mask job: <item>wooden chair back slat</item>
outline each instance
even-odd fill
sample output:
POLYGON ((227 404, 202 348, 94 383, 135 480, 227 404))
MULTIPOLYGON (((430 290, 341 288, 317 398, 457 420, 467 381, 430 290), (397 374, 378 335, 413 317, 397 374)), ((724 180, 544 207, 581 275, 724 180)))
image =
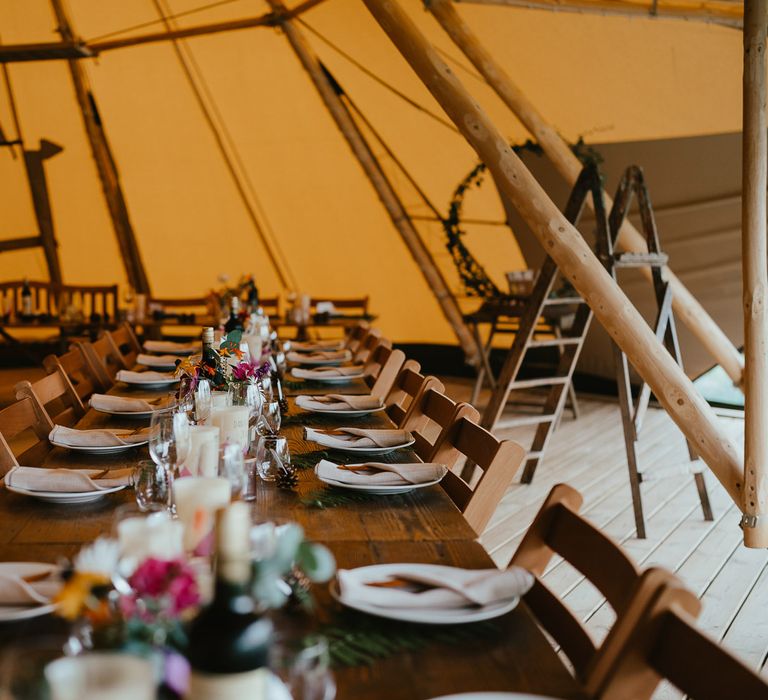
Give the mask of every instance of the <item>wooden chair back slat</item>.
POLYGON ((345 339, 345 345, 348 350, 354 354, 358 351, 361 341, 365 336, 369 327, 368 323, 364 321, 360 321, 351 328, 349 330, 345 339))
POLYGON ((384 400, 387 414, 395 425, 402 428, 405 424, 416 401, 429 389, 434 389, 439 392, 444 390, 444 385, 434 376, 425 377, 420 371, 420 364, 413 360, 407 360, 403 365, 391 389, 384 400))
POLYGON ((414 449, 421 459, 428 461, 439 461, 449 469, 453 469, 461 456, 457 450, 451 453, 444 451, 438 457, 435 453, 436 446, 443 441, 446 433, 458 418, 466 417, 472 420, 479 420, 479 412, 470 405, 465 403, 458 404, 441 392, 443 388, 441 383, 422 387, 422 391, 414 398, 402 422, 402 428, 411 432, 415 440, 414 449))
POLYGON ((129 323, 124 322, 115 330, 110 332, 116 351, 121 355, 123 363, 127 368, 131 368, 135 365, 138 354, 142 352, 142 347, 133 329, 129 323))
POLYGON ((370 389, 371 396, 378 398, 384 403, 394 384, 406 360, 405 353, 401 350, 394 350, 389 347, 379 346, 377 352, 381 350, 381 356, 386 355, 386 360, 380 365, 380 369, 370 389))
POLYGON ((72 427, 85 413, 85 408, 63 369, 58 365, 54 372, 33 383, 26 381, 18 382, 15 388, 16 399, 32 398, 38 405, 42 406, 53 423, 72 427))
POLYGON ((106 383, 100 374, 87 359, 81 345, 75 343, 68 352, 58 357, 54 355, 47 356, 43 361, 44 368, 50 374, 57 372, 59 367, 63 370, 76 392, 81 401, 86 402, 93 393, 106 391, 111 384, 106 383))
POLYGON ((82 346, 86 356, 91 363, 96 363, 99 368, 112 384, 114 383, 116 373, 123 369, 131 369, 126 364, 110 333, 106 332, 99 339, 93 342, 83 342, 82 346))
POLYGON ((392 351, 392 344, 390 340, 382 337, 377 337, 373 342, 364 361, 364 380, 369 387, 373 385, 378 377, 382 368, 389 358, 392 351))
POLYGON ((53 428, 53 424, 42 407, 37 403, 33 397, 25 397, 0 411, 0 475, 3 475, 13 467, 22 464, 29 466, 38 466, 50 450, 50 444, 48 440, 48 435, 53 428), (14 454, 10 444, 16 437, 21 435, 30 430, 36 439, 31 446, 27 447, 19 454, 14 454))
POLYGON ((373 350, 382 336, 381 330, 377 328, 369 328, 366 334, 362 340, 357 351, 353 356, 353 364, 365 364, 373 350))

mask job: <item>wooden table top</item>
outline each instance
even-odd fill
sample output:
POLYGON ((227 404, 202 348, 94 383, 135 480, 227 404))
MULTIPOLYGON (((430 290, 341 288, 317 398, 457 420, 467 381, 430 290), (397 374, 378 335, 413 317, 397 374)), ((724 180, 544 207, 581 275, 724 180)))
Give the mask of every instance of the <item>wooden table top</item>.
MULTIPOLYGON (((301 499, 323 487, 310 467, 299 470, 299 483, 295 492, 281 491, 271 484, 260 483, 256 500, 252 504, 254 519, 287 518, 300 522, 309 538, 330 546, 341 569, 387 562, 420 562, 486 569, 495 566, 456 507, 438 485, 392 499, 381 497, 322 509, 303 503, 301 499)), ((451 693, 487 690, 526 692, 561 698, 579 697, 579 687, 557 656, 523 603, 498 621, 491 634, 459 645, 429 644, 418 652, 396 654, 369 667, 336 669, 339 700, 366 698, 391 698, 421 700, 451 693)), ((26 560, 51 561, 74 555, 83 544, 111 531, 115 506, 133 501, 132 491, 126 489, 91 504, 60 506, 38 502, 4 490, 0 494, 0 561, 26 560)), ((146 446, 115 456, 85 456, 56 447, 45 461, 45 467, 126 467, 147 456, 146 446)), ((321 448, 302 439, 303 425, 329 425, 329 417, 306 414, 292 404, 281 433, 287 436, 292 456, 308 454, 321 448)), ((42 633, 61 626, 56 621, 46 618, 0 628, 0 640, 42 633)), ((128 427, 131 423, 89 410, 78 427, 128 427)), ((342 609, 331 599, 325 587, 318 587, 319 616, 330 620, 342 609)), ((342 422, 361 426, 391 426, 383 412, 342 422)), ((130 391, 118 383, 111 393, 135 396, 157 396, 159 392, 130 391)), ((365 385, 353 384, 344 389, 334 386, 332 392, 361 393, 365 385)), ((407 449, 395 462, 414 457, 407 449)), ((317 393, 294 390, 286 393, 317 393)))

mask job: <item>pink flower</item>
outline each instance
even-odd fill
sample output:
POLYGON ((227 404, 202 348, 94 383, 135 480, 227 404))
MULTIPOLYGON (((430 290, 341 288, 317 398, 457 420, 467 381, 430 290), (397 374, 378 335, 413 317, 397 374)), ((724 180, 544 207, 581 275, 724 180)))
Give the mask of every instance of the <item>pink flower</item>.
POLYGON ((201 601, 194 572, 183 560, 161 560, 154 558, 147 558, 128 579, 133 592, 121 600, 121 609, 126 617, 137 616, 145 617, 148 610, 153 610, 173 616, 178 615, 187 609, 196 605, 201 601))
POLYGON ((260 363, 254 360, 240 362, 234 367, 232 371, 233 378, 238 381, 245 381, 254 378, 259 379, 268 374, 270 368, 268 362, 260 363))

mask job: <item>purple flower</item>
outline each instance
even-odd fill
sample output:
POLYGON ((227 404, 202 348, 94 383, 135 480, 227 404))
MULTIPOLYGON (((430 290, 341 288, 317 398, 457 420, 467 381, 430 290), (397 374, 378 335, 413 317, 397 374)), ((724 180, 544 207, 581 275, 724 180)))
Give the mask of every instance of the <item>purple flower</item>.
POLYGON ((246 381, 252 379, 260 379, 268 374, 270 369, 268 362, 260 363, 254 360, 249 360, 241 362, 234 367, 232 371, 233 378, 238 381, 246 381))

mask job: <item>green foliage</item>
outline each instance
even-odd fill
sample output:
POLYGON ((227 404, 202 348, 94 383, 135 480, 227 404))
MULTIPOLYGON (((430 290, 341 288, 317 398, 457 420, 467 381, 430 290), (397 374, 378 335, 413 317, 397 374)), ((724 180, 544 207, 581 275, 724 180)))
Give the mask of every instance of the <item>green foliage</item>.
MULTIPOLYGON (((311 507, 322 509, 331 508, 373 501, 382 497, 374 495, 353 491, 349 491, 332 487, 326 487, 311 492, 301 499, 301 504, 311 507)), ((399 495, 391 495, 386 497, 390 503, 404 503, 403 497, 399 495)))
POLYGON ((345 610, 336 621, 320 628, 317 632, 327 639, 332 665, 340 667, 370 666, 378 660, 389 658, 397 654, 419 651, 432 644, 458 645, 498 636, 499 628, 494 622, 482 622, 463 625, 421 625, 392 621, 360 614, 345 610))

